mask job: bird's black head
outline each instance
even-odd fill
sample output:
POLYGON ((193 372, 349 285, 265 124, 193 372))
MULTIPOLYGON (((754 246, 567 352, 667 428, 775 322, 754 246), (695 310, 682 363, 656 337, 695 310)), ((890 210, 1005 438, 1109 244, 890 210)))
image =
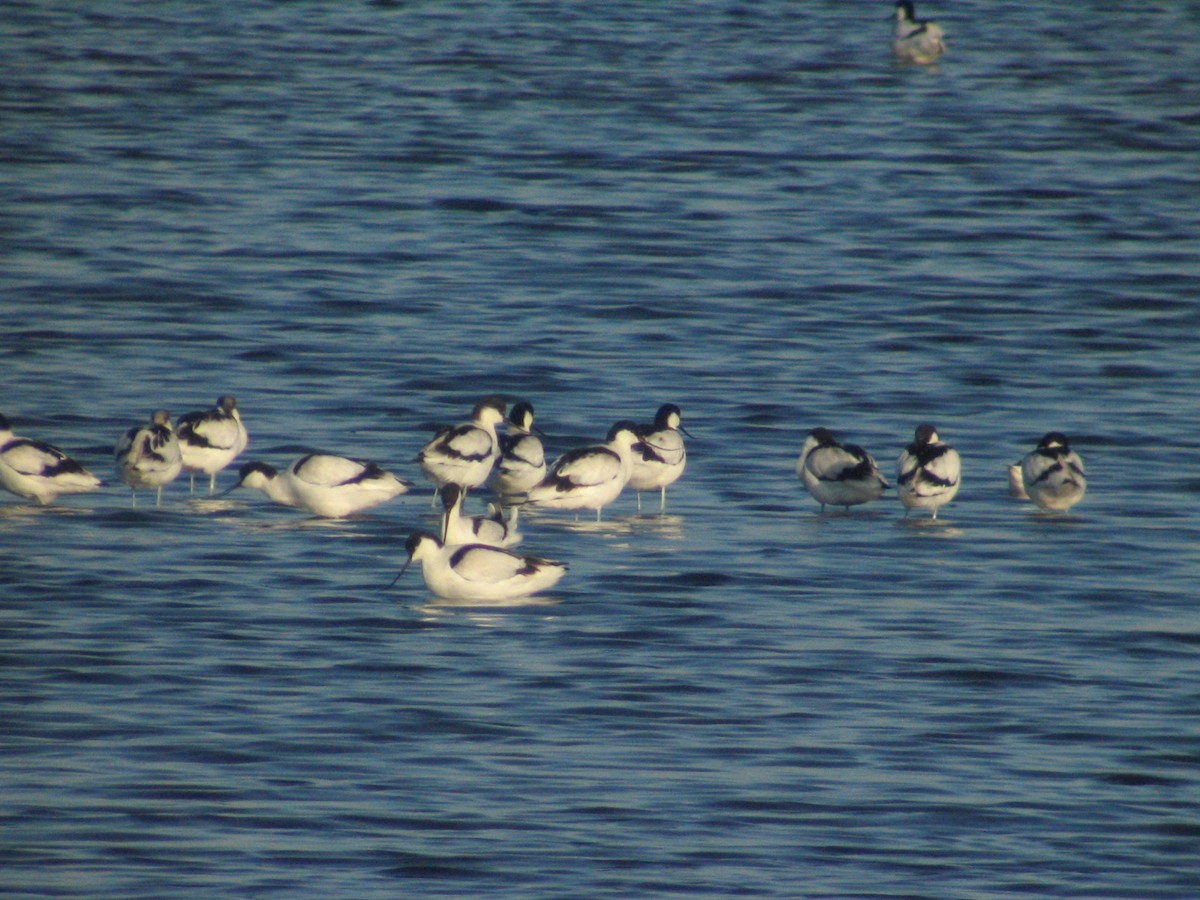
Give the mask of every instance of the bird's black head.
POLYGON ((259 472, 269 479, 275 478, 278 474, 276 469, 264 462, 258 461, 250 461, 241 466, 239 470, 239 482, 244 481, 251 474, 255 472, 259 472))
POLYGON ((423 541, 432 541, 440 546, 440 542, 436 536, 428 532, 422 532, 418 531, 412 533, 406 541, 405 545, 407 554, 411 558, 423 541))
POLYGON ((810 432, 810 436, 814 438, 818 443, 823 445, 835 442, 834 434, 828 429, 823 427, 819 427, 814 429, 810 432))
POLYGON ((676 404, 666 403, 659 408, 656 414, 654 422, 657 428, 662 428, 673 427, 671 423, 673 418, 677 420, 682 418, 682 413, 680 408, 676 404))
POLYGON ((521 401, 514 405, 509 414, 509 421, 520 428, 528 429, 532 423, 534 418, 534 410, 531 404, 525 401, 521 401))

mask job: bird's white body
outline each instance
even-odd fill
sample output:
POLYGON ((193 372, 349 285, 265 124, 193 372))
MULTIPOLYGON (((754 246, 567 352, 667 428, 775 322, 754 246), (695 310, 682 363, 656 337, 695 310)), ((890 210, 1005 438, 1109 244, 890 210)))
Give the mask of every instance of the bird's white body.
POLYGON ((945 51, 944 34, 942 28, 935 22, 919 20, 915 18, 913 3, 902 0, 896 4, 896 16, 893 37, 893 51, 899 61, 921 65, 933 64, 945 51))
POLYGON ((511 547, 521 542, 523 536, 517 531, 515 522, 511 524, 500 515, 472 516, 465 514, 462 509, 464 498, 462 490, 457 485, 449 484, 442 488, 441 495, 444 508, 441 541, 448 546, 462 544, 480 544, 498 547, 511 547))
POLYGON ((157 492, 157 504, 161 504, 162 488, 177 478, 182 470, 182 455, 177 437, 171 425, 169 413, 165 410, 158 410, 153 415, 150 422, 146 425, 128 430, 119 440, 115 449, 116 468, 121 481, 133 489, 133 502, 136 506, 136 491, 140 488, 154 488, 157 492))
POLYGON ((1036 449, 1023 458, 1021 465, 1022 482, 1028 497, 1042 509, 1054 511, 1066 511, 1083 499, 1087 485, 1082 459, 1070 447, 1065 437, 1059 433, 1053 432, 1043 438, 1036 449))
POLYGON ((551 587, 559 581, 568 568, 565 564, 532 556, 519 555, 503 549, 477 544, 445 545, 431 534, 415 533, 408 540, 409 563, 414 561, 420 564, 426 584, 435 595, 446 599, 477 602, 503 602, 528 596, 551 587))
POLYGON ((176 421, 176 432, 179 440, 184 470, 191 474, 191 490, 195 492, 195 473, 199 472, 210 475, 210 495, 215 491, 216 474, 230 465, 248 447, 248 435, 233 397, 227 395, 219 398, 216 406, 212 410, 187 413, 176 421))
POLYGON ((665 404, 660 408, 652 425, 638 427, 639 441, 633 446, 631 471, 627 486, 638 493, 638 506, 640 510, 640 495, 641 491, 660 490, 660 508, 665 509, 666 489, 680 479, 686 467, 687 453, 681 429, 681 413, 678 407, 672 404, 665 404))
POLYGON ((304 509, 320 517, 339 518, 375 507, 408 491, 412 484, 386 471, 373 462, 325 454, 309 454, 298 459, 281 472, 261 462, 249 462, 240 469, 238 487, 249 487, 260 491, 279 504, 304 509))
POLYGON ((551 467, 544 479, 527 492, 526 502, 553 509, 596 509, 599 522, 602 509, 618 497, 628 481, 632 470, 632 446, 639 440, 634 423, 622 422, 612 427, 605 444, 571 450, 561 456, 551 467))
POLYGON ((533 431, 533 407, 526 403, 519 403, 511 410, 505 435, 500 439, 500 454, 495 466, 491 483, 492 487, 502 500, 523 494, 543 479, 546 471, 544 448, 541 440, 533 431))
POLYGON ((483 485, 489 477, 499 453, 499 443, 495 427, 504 420, 505 405, 498 400, 487 400, 475 405, 471 421, 441 430, 419 452, 416 459, 423 473, 439 489, 444 485, 454 483, 466 490, 483 485))
POLYGON ((796 465, 797 474, 808 491, 821 505, 822 511, 826 505, 849 507, 877 500, 890 485, 883 476, 872 456, 858 445, 839 443, 826 428, 813 429, 806 438, 796 465))
POLYGON ((103 482, 58 448, 46 443, 14 434, 7 419, 0 414, 0 486, 18 496, 44 504, 52 503, 59 495, 80 493, 96 490, 103 482))
POLYGON ((1010 464, 1008 468, 1009 484, 1009 495, 1015 499, 1022 500, 1030 500, 1029 496, 1025 489, 1023 480, 1022 467, 1022 462, 1010 464))
POLYGON ((900 455, 897 462, 897 488, 899 497, 907 511, 913 508, 930 509, 932 519, 936 519, 938 510, 953 499, 960 487, 961 461, 958 452, 940 440, 935 429, 929 425, 922 425, 917 428, 914 440, 900 455))

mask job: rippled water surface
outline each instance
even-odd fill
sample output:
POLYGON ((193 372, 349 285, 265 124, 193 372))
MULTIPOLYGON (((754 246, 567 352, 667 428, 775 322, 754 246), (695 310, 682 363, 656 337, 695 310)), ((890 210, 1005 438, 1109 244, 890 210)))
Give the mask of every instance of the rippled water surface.
POLYGON ((923 4, 948 32, 949 55, 932 70, 892 64, 888 3, 418 3, 9 3, 0 8, 0 292, 3 411, 20 433, 57 443, 108 479, 116 436, 163 405, 180 414, 236 393, 252 438, 247 456, 280 465, 308 447, 368 457, 419 481, 412 457, 438 424, 460 420, 485 393, 532 401, 552 452, 600 438, 616 418, 650 419, 661 402, 679 403, 691 434, 688 469, 663 512, 623 496, 602 521, 529 513, 523 549, 570 562, 571 572, 541 604, 498 609, 437 604, 412 572, 390 590, 409 532, 433 525, 426 488, 349 521, 319 522, 246 490, 210 501, 172 484, 159 510, 116 485, 45 508, 0 498, 0 892, 9 897, 178 896, 1193 896, 1200 879, 1200 670, 1197 386, 1200 16, 1190 4, 923 4), (917 423, 931 420, 964 457, 963 491, 935 522, 903 516, 896 499, 823 516, 793 475, 803 434, 822 424, 871 449, 887 470, 917 423), (1046 517, 1007 496, 1006 468, 1050 429, 1067 432, 1089 466, 1090 493, 1070 517, 1046 517))

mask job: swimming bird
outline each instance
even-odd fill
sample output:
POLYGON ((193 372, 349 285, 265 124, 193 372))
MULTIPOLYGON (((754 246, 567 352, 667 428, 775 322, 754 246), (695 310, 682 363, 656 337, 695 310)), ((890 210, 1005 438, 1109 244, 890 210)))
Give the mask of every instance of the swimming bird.
POLYGON ((282 472, 261 461, 249 461, 239 469, 239 482, 224 493, 243 486, 261 491, 274 501, 286 506, 302 508, 320 517, 339 518, 372 508, 408 491, 413 484, 385 470, 374 462, 326 454, 313 453, 298 458, 282 472))
POLYGON ((88 492, 101 486, 102 481, 55 446, 41 441, 15 435, 8 420, 0 414, 0 486, 18 496, 44 504, 52 503, 59 495, 88 492))
POLYGON ((899 0, 895 7, 895 25, 893 37, 893 48, 896 58, 901 61, 922 65, 927 65, 936 61, 945 51, 944 36, 942 28, 936 22, 919 20, 915 18, 914 6, 911 0, 899 0))
POLYGON ((500 547, 514 546, 522 540, 522 536, 516 529, 516 525, 505 520, 502 513, 488 516, 470 516, 463 513, 464 492, 457 484, 447 484, 440 490, 444 509, 441 539, 446 546, 472 543, 500 547))
POLYGON ((500 439, 500 454, 492 474, 492 487, 502 500, 522 494, 541 480, 545 476, 546 464, 543 445, 534 425, 534 411, 532 405, 526 402, 519 402, 513 406, 509 414, 506 432, 500 439))
POLYGON ((469 422, 442 429, 424 446, 415 459, 425 476, 434 483, 437 490, 450 483, 456 484, 465 490, 482 485, 486 482, 499 455, 499 443, 495 426, 504 420, 506 404, 495 398, 488 398, 478 403, 474 408, 469 422))
POLYGON ((618 497, 628 481, 632 470, 632 447, 639 440, 636 422, 622 421, 613 425, 607 436, 605 444, 570 450, 558 458, 542 480, 527 492, 525 503, 559 509, 595 509, 599 523, 602 509, 618 497))
POLYGON ((177 478, 182 469, 182 455, 177 437, 172 427, 168 410, 154 411, 149 424, 129 429, 119 440, 115 449, 116 468, 121 481, 130 486, 133 492, 132 503, 136 507, 136 492, 138 488, 157 488, 156 506, 161 506, 162 488, 177 478))
POLYGON ((641 509, 640 492, 660 489, 660 510, 664 510, 667 487, 679 480, 685 469, 687 455, 683 435, 688 433, 681 423, 681 411, 678 406, 668 403, 659 407, 652 425, 639 425, 637 431, 640 440, 633 446, 633 465, 627 486, 637 492, 637 507, 641 509))
POLYGON ((409 558, 393 582, 393 586, 415 560, 420 564, 426 584, 433 593, 445 599, 480 602, 493 601, 506 601, 528 596, 551 587, 559 581, 568 568, 566 564, 533 556, 521 555, 502 549, 479 544, 445 545, 432 534, 417 531, 405 542, 409 558))
POLYGON ((916 428, 914 440, 901 453, 897 462, 897 484, 899 497, 906 508, 905 517, 913 507, 931 510, 931 518, 936 519, 938 509, 952 500, 960 488, 961 460, 956 450, 940 440, 936 429, 931 424, 922 424, 916 428))
POLYGON ((195 472, 210 474, 210 496, 215 492, 216 475, 244 451, 248 443, 248 435, 237 408, 236 400, 231 394, 219 397, 216 405, 212 410, 187 413, 177 420, 176 427, 184 468, 190 475, 191 494, 195 494, 195 472))
POLYGON ((878 499, 891 485, 886 481, 872 456, 858 445, 839 443, 828 429, 820 427, 810 432, 804 443, 796 465, 797 474, 808 491, 820 504, 823 512, 827 504, 846 508, 878 499))
POLYGON ((1072 450, 1066 437, 1060 432, 1050 432, 1042 438, 1036 449, 1023 458, 1021 468, 1023 485, 1030 499, 1044 510, 1066 511, 1083 499, 1087 486, 1083 463, 1078 454, 1072 450))

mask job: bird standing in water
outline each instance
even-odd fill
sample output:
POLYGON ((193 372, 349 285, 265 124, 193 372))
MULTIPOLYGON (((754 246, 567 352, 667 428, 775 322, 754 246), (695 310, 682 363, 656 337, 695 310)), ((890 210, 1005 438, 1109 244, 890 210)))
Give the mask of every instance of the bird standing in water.
POLYGON ((136 492, 139 487, 156 488, 156 506, 161 506, 162 488, 180 475, 183 463, 179 442, 171 424, 169 411, 157 410, 147 425, 129 429, 120 439, 115 449, 116 466, 120 480, 132 488, 132 504, 136 507, 136 492))
POLYGON ((900 454, 897 464, 897 486, 899 497, 906 508, 905 516, 913 508, 930 509, 932 519, 937 519, 938 509, 952 500, 960 488, 961 462, 958 452, 939 439, 936 429, 931 424, 922 424, 916 428, 914 439, 900 454))

